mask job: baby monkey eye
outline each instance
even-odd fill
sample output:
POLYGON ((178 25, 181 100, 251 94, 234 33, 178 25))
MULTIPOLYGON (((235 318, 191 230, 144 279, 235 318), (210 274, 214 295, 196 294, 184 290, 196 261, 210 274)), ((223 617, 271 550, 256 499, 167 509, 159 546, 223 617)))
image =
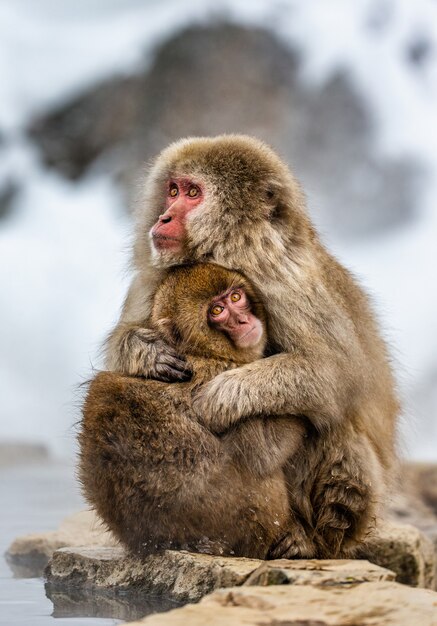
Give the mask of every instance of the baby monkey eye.
POLYGON ((241 298, 241 294, 238 292, 233 292, 231 295, 231 300, 232 302, 236 302, 240 300, 241 298))
POLYGON ((176 184, 172 184, 170 187, 169 191, 169 195, 172 197, 176 197, 178 194, 178 187, 176 184))
POLYGON ((221 314, 223 312, 224 308, 224 307, 220 305, 216 305, 211 308, 210 312, 212 316, 217 316, 221 314))
POLYGON ((198 196, 199 192, 198 188, 194 186, 191 186, 189 189, 188 193, 189 197, 193 198, 198 196))

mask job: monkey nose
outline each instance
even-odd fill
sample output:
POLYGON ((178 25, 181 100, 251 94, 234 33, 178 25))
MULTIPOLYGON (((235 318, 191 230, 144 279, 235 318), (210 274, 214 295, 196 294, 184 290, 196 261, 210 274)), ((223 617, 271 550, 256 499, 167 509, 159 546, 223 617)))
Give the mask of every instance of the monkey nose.
POLYGON ((161 217, 161 223, 169 223, 171 221, 172 217, 168 215, 164 215, 162 216, 161 217))
POLYGON ((237 323, 241 325, 249 323, 248 322, 248 318, 246 315, 242 314, 240 314, 237 319, 237 323))

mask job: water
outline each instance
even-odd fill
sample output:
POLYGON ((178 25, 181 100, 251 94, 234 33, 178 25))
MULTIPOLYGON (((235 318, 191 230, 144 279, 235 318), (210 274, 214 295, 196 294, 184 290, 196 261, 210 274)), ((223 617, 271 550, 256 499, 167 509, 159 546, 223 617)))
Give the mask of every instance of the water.
POLYGON ((64 517, 85 507, 74 478, 74 469, 66 464, 46 461, 34 464, 0 467, 0 626, 110 626, 137 619, 149 614, 174 608, 177 604, 161 598, 146 597, 125 592, 120 594, 85 592, 81 590, 52 590, 49 585, 45 585, 42 577, 36 577, 35 570, 21 563, 9 565, 4 557, 5 552, 15 537, 34 532, 42 532, 56 529, 64 517))

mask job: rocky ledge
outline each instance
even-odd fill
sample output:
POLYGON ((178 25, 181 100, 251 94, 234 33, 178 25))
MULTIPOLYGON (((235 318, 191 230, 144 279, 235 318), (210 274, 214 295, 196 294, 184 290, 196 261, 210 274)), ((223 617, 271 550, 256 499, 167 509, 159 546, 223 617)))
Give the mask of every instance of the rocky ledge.
POLYGON ((265 562, 253 559, 216 557, 179 551, 167 551, 141 559, 127 554, 103 528, 98 519, 91 512, 83 512, 66 519, 57 531, 30 535, 16 539, 9 549, 7 557, 17 575, 38 575, 46 563, 47 591, 54 603, 54 614, 61 616, 66 610, 69 615, 74 604, 92 600, 93 607, 101 598, 110 616, 125 619, 134 619, 157 610, 151 599, 164 598, 157 603, 158 610, 173 609, 164 614, 148 616, 131 624, 208 624, 220 626, 224 624, 308 626, 387 626, 410 626, 415 623, 425 626, 437 626, 437 592, 412 587, 434 588, 436 559, 433 542, 412 525, 387 522, 382 526, 363 556, 368 560, 281 560, 265 562), (193 603, 181 608, 172 608, 178 603, 193 603))
MULTIPOLYGON (((199 554, 187 556, 180 552, 167 552, 169 569, 162 571, 162 556, 153 556, 142 560, 126 555, 109 533, 104 531, 100 522, 93 513, 84 511, 66 519, 57 531, 29 535, 15 539, 9 549, 6 557, 17 576, 40 576, 53 554, 47 572, 49 581, 54 584, 71 584, 77 587, 115 588, 119 586, 125 588, 143 586, 145 591, 149 590, 148 579, 157 580, 158 591, 180 589, 187 574, 188 563, 195 562, 201 586, 187 595, 174 593, 177 598, 198 599, 216 587, 237 585, 259 566, 260 562, 249 559, 226 559, 199 554), (166 583, 162 582, 172 568, 178 573, 177 581, 170 577, 166 583)), ((434 544, 421 531, 410 525, 387 521, 380 529, 367 550, 362 556, 375 564, 395 572, 397 582, 419 587, 434 588, 436 559, 434 544)))
POLYGON ((249 586, 264 586, 289 584, 302 586, 313 585, 327 587, 340 585, 347 586, 364 582, 394 581, 396 573, 363 560, 281 560, 265 562, 253 559, 214 556, 177 551, 169 551, 139 559, 127 556, 122 548, 84 548, 64 548, 55 552, 46 570, 46 576, 52 590, 82 587, 99 591, 111 590, 118 593, 140 589, 143 594, 160 595, 181 602, 196 602, 213 590, 244 585, 249 586))
MULTIPOLYGON (((218 557, 174 551, 166 551, 159 555, 151 555, 141 560, 127 555, 122 548, 82 548, 65 548, 55 551, 46 570, 50 593, 56 609, 64 601, 59 593, 78 588, 92 590, 95 599, 101 593, 107 598, 109 593, 116 597, 135 590, 143 597, 165 597, 167 611, 170 607, 169 600, 191 604, 157 615, 152 615, 131 624, 175 626, 189 624, 264 626, 408 626, 415 623, 424 626, 437 626, 437 592, 414 588, 393 581, 397 578, 405 576, 407 571, 404 567, 397 573, 365 560, 281 560, 265 562, 251 559, 218 557)), ((403 562, 417 565, 410 570, 412 584, 417 584, 418 558, 417 540, 403 562)), ((405 539, 413 535, 412 530, 403 528, 398 544, 391 539, 388 552, 381 552, 386 555, 396 553, 396 546, 406 546, 405 539)), ((397 566, 403 561, 398 553, 397 566)), ((434 571, 430 562, 427 570, 434 571)), ((137 601, 132 597, 131 605, 137 601)))
POLYGON ((219 590, 203 599, 199 604, 186 606, 163 614, 153 615, 139 621, 132 622, 129 626, 195 626, 199 625, 218 626, 382 626, 437 626, 437 593, 427 590, 410 588, 400 584, 385 581, 346 585, 338 584, 331 586, 307 585, 296 588, 292 586, 249 587, 245 586, 219 590))

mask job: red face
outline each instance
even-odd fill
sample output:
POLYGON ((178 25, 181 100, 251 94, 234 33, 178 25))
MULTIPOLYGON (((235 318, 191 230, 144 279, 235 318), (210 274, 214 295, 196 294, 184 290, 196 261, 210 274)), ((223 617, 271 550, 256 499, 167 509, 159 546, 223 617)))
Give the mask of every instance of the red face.
POLYGON ((186 235, 185 227, 187 215, 203 200, 203 191, 200 185, 187 178, 174 178, 169 181, 166 200, 165 211, 158 219, 156 223, 150 231, 152 236, 154 246, 159 251, 182 252, 186 235))
POLYGON ((249 300, 242 288, 237 288, 220 296, 212 301, 208 314, 208 318, 211 324, 219 330, 227 334, 237 347, 242 348, 254 347, 258 344, 262 337, 263 333, 263 327, 261 321, 252 313, 249 300))

